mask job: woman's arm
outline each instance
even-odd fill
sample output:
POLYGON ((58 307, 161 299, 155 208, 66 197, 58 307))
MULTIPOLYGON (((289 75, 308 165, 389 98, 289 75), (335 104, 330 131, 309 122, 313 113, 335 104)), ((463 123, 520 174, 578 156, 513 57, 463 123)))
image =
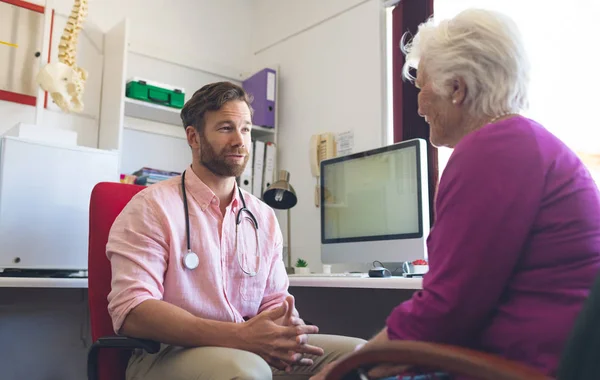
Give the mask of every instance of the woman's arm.
POLYGON ((544 175, 535 140, 524 138, 521 133, 517 138, 505 137, 500 130, 490 133, 483 133, 456 148, 446 168, 440 185, 436 204, 437 218, 428 239, 429 273, 424 277, 423 290, 416 292, 412 299, 396 307, 387 320, 388 334, 391 339, 414 339, 461 345, 466 345, 470 340, 487 322, 489 316, 498 305, 524 249, 540 205, 544 183, 544 175))

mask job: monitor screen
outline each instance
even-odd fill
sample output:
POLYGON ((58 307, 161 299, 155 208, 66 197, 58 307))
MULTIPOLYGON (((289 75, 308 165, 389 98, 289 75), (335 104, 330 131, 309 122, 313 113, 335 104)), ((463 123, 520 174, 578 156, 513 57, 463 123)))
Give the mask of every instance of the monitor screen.
POLYGON ((323 161, 321 171, 321 236, 322 244, 368 241, 419 238, 423 236, 422 202, 420 148, 418 141, 410 141, 343 157, 323 161))

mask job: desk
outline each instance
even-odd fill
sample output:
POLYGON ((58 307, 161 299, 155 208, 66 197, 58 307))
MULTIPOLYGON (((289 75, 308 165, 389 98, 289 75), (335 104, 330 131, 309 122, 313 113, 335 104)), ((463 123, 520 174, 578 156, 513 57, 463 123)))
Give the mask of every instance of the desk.
MULTIPOLYGON (((71 380, 80 379, 85 375, 87 351, 91 343, 87 302, 87 288, 88 282, 86 278, 44 278, 0 277, 0 342, 10 342, 0 357, 0 366, 3 370, 2 379, 56 379, 71 380), (37 357, 36 366, 31 365, 30 357, 37 357)), ((292 275, 290 279, 290 291, 296 298, 296 304, 303 318, 319 326, 321 333, 327 333, 362 337, 368 339, 384 326, 386 318, 392 308, 411 296, 414 291, 421 288, 422 280, 399 277, 387 278, 323 277, 296 277, 292 275)))
POLYGON ((359 288, 382 289, 410 289, 414 290, 422 288, 422 278, 407 278, 398 276, 385 278, 338 277, 316 276, 288 275, 290 286, 298 287, 339 288, 359 288))
POLYGON ((27 277, 0 277, 0 288, 88 288, 88 278, 51 278, 37 277, 33 278, 27 277))
POLYGON ((54 379, 67 380, 80 380, 85 378, 87 353, 92 342, 89 327, 89 318, 87 288, 87 279, 75 278, 46 278, 0 277, 0 341, 2 345, 0 349, 0 366, 2 370, 0 378, 4 380, 31 379, 50 380, 54 379))
POLYGON ((302 318, 318 326, 321 333, 354 336, 365 339, 369 339, 385 326, 386 319, 395 306, 411 298, 414 292, 422 287, 422 279, 398 277, 382 278, 332 277, 306 277, 289 275, 290 287, 290 292, 295 298, 297 307, 302 318))

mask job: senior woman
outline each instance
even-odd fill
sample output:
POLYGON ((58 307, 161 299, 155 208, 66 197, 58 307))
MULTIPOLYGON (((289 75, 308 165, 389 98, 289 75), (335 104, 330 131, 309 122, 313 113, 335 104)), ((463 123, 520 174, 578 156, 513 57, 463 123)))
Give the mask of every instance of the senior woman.
MULTIPOLYGON (((483 10, 468 10, 436 25, 431 21, 422 24, 407 50, 405 75, 409 76, 409 68, 417 68, 415 85, 419 88, 419 113, 429 124, 432 145, 454 148, 441 179, 435 203, 436 220, 427 241, 430 269, 423 281, 423 289, 393 310, 387 319, 386 328, 367 344, 396 339, 428 341, 462 346, 492 353, 532 366, 549 375, 554 374, 570 331, 600 268, 600 198, 597 186, 584 166, 573 152, 540 124, 519 114, 526 107, 530 66, 517 26, 503 14, 483 10)), ((565 108, 564 112, 579 112, 565 108)))

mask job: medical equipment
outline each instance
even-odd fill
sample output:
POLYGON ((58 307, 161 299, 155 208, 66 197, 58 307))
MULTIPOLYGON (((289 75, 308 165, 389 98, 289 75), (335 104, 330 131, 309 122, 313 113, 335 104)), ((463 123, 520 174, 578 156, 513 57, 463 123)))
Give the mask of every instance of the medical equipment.
POLYGON ((78 38, 88 13, 88 0, 75 0, 69 17, 58 46, 58 62, 51 62, 45 65, 36 76, 36 81, 42 89, 50 94, 52 99, 63 112, 70 113, 81 113, 84 109, 83 97, 85 85, 88 78, 88 71, 78 66, 76 62, 78 38))
MULTIPOLYGON (((247 207, 242 193, 240 188, 238 187, 239 196, 243 206, 238 211, 236 215, 235 245, 234 250, 241 270, 246 274, 252 277, 254 277, 260 269, 260 255, 258 229, 258 222, 254 216, 247 207), (238 230, 243 217, 251 221, 254 228, 256 240, 256 258, 257 262, 255 271, 249 270, 245 268, 240 259, 240 253, 238 247, 238 230), (244 217, 243 213, 247 213, 244 217)), ((184 206, 184 210, 186 222, 186 229, 187 251, 182 258, 184 266, 189 269, 192 270, 198 267, 199 263, 199 256, 191 250, 189 219, 189 215, 186 191, 185 186, 185 177, 186 171, 182 175, 182 193, 184 206)))

